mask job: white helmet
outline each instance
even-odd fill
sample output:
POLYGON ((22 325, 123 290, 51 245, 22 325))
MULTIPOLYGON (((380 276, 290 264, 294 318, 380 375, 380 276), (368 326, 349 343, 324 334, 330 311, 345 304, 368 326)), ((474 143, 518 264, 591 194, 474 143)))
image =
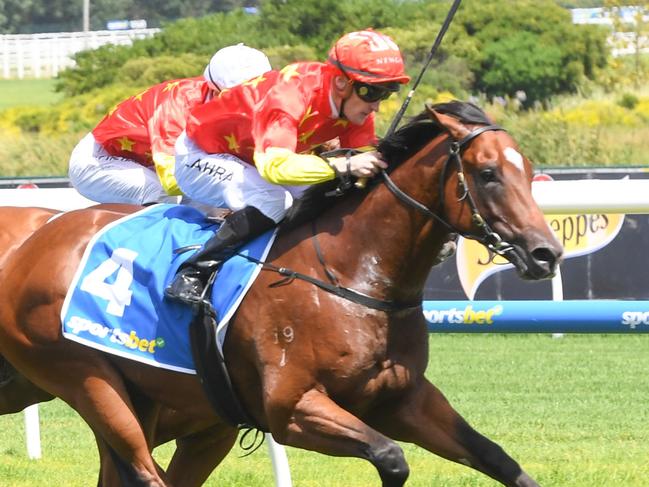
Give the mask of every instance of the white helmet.
POLYGON ((221 49, 214 54, 204 71, 204 77, 212 89, 219 90, 237 85, 243 82, 256 77, 272 69, 271 65, 266 55, 259 50, 240 44, 229 46, 221 49))

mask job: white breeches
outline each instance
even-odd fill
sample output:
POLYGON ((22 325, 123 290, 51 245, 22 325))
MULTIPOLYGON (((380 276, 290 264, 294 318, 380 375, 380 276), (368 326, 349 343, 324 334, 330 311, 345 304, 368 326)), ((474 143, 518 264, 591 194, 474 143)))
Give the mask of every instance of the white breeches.
POLYGON ((190 198, 213 207, 226 207, 234 211, 250 206, 257 208, 266 216, 277 222, 281 221, 293 203, 294 199, 300 196, 309 186, 283 186, 271 183, 263 179, 255 167, 230 154, 208 154, 194 144, 184 133, 176 141, 175 177, 182 192, 190 198))
POLYGON ((180 198, 167 195, 162 187, 154 168, 147 168, 132 160, 108 154, 102 146, 94 140, 93 134, 89 133, 77 144, 72 153, 69 164, 69 177, 72 184, 83 196, 91 200, 102 203, 127 203, 139 205, 156 202, 177 202, 180 198))

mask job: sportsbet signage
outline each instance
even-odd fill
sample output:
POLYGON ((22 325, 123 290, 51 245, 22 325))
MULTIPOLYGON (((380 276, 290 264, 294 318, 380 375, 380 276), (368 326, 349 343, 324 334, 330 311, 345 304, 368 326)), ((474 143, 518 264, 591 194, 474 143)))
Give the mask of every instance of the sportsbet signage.
MULTIPOLYGON (((579 215, 546 215, 546 220, 565 249, 564 260, 595 252, 609 244, 619 233, 624 221, 624 215, 609 214, 593 215, 583 214, 579 215)), ((469 299, 473 299, 481 283, 488 277, 497 272, 514 267, 500 256, 495 255, 480 244, 472 240, 460 239, 456 256, 457 270, 462 288, 469 299)))
MULTIPOLYGON (((565 258, 560 267, 561 280, 564 300, 620 300, 649 301, 649 258, 645 258, 649 250, 649 214, 608 214, 601 210, 594 214, 583 212, 576 214, 546 215, 547 222, 565 248, 565 258)), ((432 269, 424 288, 424 301, 458 301, 470 299, 477 301, 533 300, 551 300, 553 295, 553 284, 551 280, 535 281, 520 280, 514 267, 473 241, 461 240, 456 255, 432 269)), ((613 179, 649 179, 649 172, 633 169, 594 170, 551 170, 552 177, 556 180, 613 179)), ((466 320, 470 320, 476 310, 487 312, 487 308, 477 308, 474 303, 472 309, 465 311, 462 305, 453 316, 462 311, 466 320)), ((502 315, 492 314, 495 319, 501 319, 508 312, 504 310, 502 315)))
POLYGON ((423 305, 423 314, 430 332, 458 332, 467 333, 498 332, 571 333, 649 333, 649 301, 587 300, 577 300, 553 302, 528 300, 521 301, 425 301, 423 305))

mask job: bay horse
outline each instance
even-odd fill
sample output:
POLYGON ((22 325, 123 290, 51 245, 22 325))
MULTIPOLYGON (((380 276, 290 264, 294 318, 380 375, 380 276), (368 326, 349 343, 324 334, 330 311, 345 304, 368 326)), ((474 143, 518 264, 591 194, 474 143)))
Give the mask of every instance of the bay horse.
MULTIPOLYGON (((176 411, 151 402, 141 397, 137 397, 139 418, 154 417, 155 421, 149 420, 150 431, 149 436, 153 438, 150 444, 151 449, 175 439, 176 445, 170 464, 170 470, 180 468, 180 475, 184 476, 187 471, 193 472, 198 485, 210 475, 222 458, 222 440, 215 436, 211 428, 202 430, 176 411)), ((37 230, 61 213, 57 210, 37 207, 8 207, 0 207, 0 273, 15 251, 37 230)), ((31 405, 53 400, 54 396, 33 384, 24 375, 17 371, 0 354, 0 415, 17 413, 31 405)), ((111 474, 105 470, 113 468, 110 456, 100 449, 101 465, 98 486, 106 485, 104 478, 111 478, 111 474)), ((124 205, 96 205, 95 207, 118 212, 128 210, 124 205)))
MULTIPOLYGON (((508 486, 529 487, 539 486, 502 448, 473 429, 423 375, 428 362, 427 329, 421 307, 423 286, 433 261, 451 231, 476 239, 513 262, 522 278, 537 279, 552 277, 563 251, 531 195, 532 166, 511 137, 474 105, 457 102, 432 106, 378 146, 391 167, 369 191, 354 191, 341 198, 310 224, 299 224, 299 214, 285 225, 260 274, 233 317, 223 350, 235 390, 246 413, 262 431, 270 431, 279 443, 332 455, 363 458, 374 465, 384 487, 403 486, 410 471, 397 440, 413 443, 447 459, 469 466, 508 486), (332 280, 333 293, 300 279, 288 279, 280 286, 274 266, 292 269, 321 282, 332 280)), ((115 463, 122 485, 163 486, 198 485, 190 475, 171 478, 151 459, 145 421, 141 421, 128 393, 133 390, 180 413, 187 419, 211 429, 222 441, 224 455, 232 444, 237 431, 215 414, 196 377, 137 363, 65 340, 61 335, 60 309, 87 242, 99 229, 122 216, 118 212, 96 208, 70 212, 38 230, 16 251, 0 277, 0 350, 16 368, 38 386, 68 403, 84 418, 115 463)))
MULTIPOLYGON (((42 208, 0 207, 0 273, 15 250, 21 246, 24 241, 58 212, 54 210, 42 208)), ((0 415, 16 413, 33 404, 48 401, 55 397, 37 387, 21 374, 17 373, 0 354, 0 415)))

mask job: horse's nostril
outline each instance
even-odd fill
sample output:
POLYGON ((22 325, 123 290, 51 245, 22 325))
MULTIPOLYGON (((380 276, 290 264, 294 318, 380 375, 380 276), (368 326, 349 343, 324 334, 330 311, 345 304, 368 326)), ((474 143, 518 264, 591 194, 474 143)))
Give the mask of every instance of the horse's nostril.
POLYGON ((557 258, 556 254, 550 249, 545 247, 539 247, 541 248, 534 249, 531 254, 534 259, 538 262, 546 262, 551 265, 552 265, 556 262, 557 258))

